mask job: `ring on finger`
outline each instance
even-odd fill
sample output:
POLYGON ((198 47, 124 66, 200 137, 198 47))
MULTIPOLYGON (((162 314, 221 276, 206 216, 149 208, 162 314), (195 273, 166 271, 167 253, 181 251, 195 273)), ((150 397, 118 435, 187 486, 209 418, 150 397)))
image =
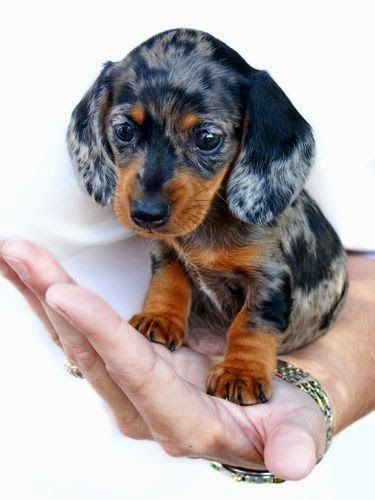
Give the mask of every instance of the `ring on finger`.
POLYGON ((76 365, 66 358, 65 357, 64 365, 68 373, 77 378, 84 378, 81 372, 76 365))

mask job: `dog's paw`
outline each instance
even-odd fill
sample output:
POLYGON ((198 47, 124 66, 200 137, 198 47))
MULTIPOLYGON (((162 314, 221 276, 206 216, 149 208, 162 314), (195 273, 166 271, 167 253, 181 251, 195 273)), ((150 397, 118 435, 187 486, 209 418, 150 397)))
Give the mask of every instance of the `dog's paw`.
POLYGON ((245 368, 238 368, 228 365, 224 362, 213 366, 210 368, 206 383, 207 394, 219 397, 240 405, 249 405, 267 402, 271 396, 271 378, 272 374, 258 368, 253 370, 245 368))
POLYGON ((135 315, 130 319, 129 323, 149 340, 153 342, 163 344, 172 352, 181 346, 185 336, 185 332, 182 328, 169 318, 160 315, 147 313, 141 313, 136 315, 135 315))

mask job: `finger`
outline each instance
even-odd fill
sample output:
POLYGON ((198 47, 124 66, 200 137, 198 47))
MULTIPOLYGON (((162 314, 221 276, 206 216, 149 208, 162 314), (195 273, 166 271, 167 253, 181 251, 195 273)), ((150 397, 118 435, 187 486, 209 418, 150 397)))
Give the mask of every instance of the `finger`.
POLYGON ((284 421, 272 429, 267 436, 264 451, 264 459, 266 467, 276 476, 288 480, 300 480, 307 476, 313 469, 324 452, 326 428, 323 419, 316 412, 304 409, 284 417, 284 421))
POLYGON ((119 428, 123 434, 134 439, 151 439, 151 434, 147 426, 137 410, 114 380, 110 376, 103 361, 84 336, 71 326, 60 331, 60 336, 64 349, 69 353, 69 359, 73 361, 85 378, 104 401, 116 421, 119 428))
POLYGON ((43 298, 48 287, 53 283, 67 283, 74 282, 64 269, 60 266, 52 255, 44 249, 27 240, 11 239, 4 242, 1 251, 2 258, 18 276, 23 285, 33 290, 34 293, 43 298))
POLYGON ((61 346, 56 323, 59 319, 55 312, 49 308, 44 299, 45 292, 52 283, 68 283, 73 281, 61 266, 57 262, 52 255, 42 248, 27 240, 11 239, 4 242, 2 249, 2 257, 12 271, 12 273, 17 275, 20 282, 19 286, 13 279, 13 282, 24 295, 42 320, 54 342, 61 346), (39 305, 35 298, 39 301, 39 305))
MULTIPOLYGON (((21 293, 33 311, 42 322, 54 343, 61 347, 61 345, 56 331, 48 316, 40 299, 33 291, 30 287, 26 286, 17 273, 11 266, 12 260, 12 255, 8 256, 9 264, 4 257, 2 251, 5 242, 3 240, 0 244, 0 270, 5 278, 21 293)), ((22 274, 25 279, 27 279, 27 273, 23 272, 22 274)))
POLYGON ((171 452, 172 448, 178 443, 181 454, 199 453, 199 448, 205 441, 204 433, 208 430, 213 433, 213 422, 217 421, 216 406, 210 398, 179 377, 167 360, 173 354, 166 352, 166 360, 158 354, 157 346, 149 342, 133 328, 121 319, 115 311, 100 298, 91 292, 75 285, 53 285, 47 292, 46 301, 54 308, 61 311, 72 323, 87 338, 104 361, 111 376, 129 397, 148 425, 153 435, 167 451, 171 452))
POLYGON ((3 258, 9 265, 11 270, 20 280, 22 292, 36 304, 39 304, 39 313, 47 320, 45 324, 49 325, 49 331, 53 331, 69 360, 75 363, 100 396, 105 400, 119 424, 122 431, 132 437, 146 437, 150 435, 147 427, 141 419, 137 411, 108 374, 103 363, 86 338, 45 302, 44 296, 48 287, 55 283, 73 283, 72 279, 55 259, 45 250, 30 242, 22 240, 9 240, 3 244, 2 253, 3 258))
MULTIPOLYGON (((60 332, 71 327, 63 318, 47 305, 44 298, 47 288, 55 283, 73 283, 74 281, 66 272, 51 254, 44 249, 33 243, 25 240, 12 239, 4 242, 2 249, 2 257, 8 264, 13 273, 17 275, 21 283, 19 289, 31 300, 36 303, 35 298, 39 301, 40 307, 37 306, 40 313, 44 312, 44 323, 48 326, 48 330, 54 339, 61 345, 60 332)), ((67 356, 73 360, 73 353, 69 352, 69 348, 65 346, 64 351, 67 356)))
POLYGON ((15 286, 18 290, 22 292, 26 288, 24 284, 17 274, 10 266, 4 258, 2 254, 2 250, 5 243, 5 241, 1 239, 0 244, 0 269, 3 276, 15 286))
POLYGON ((76 365, 85 378, 104 401, 107 405, 118 425, 122 433, 129 437, 137 439, 150 439, 151 435, 149 430, 139 413, 120 388, 110 376, 103 361, 87 339, 62 316, 57 312, 53 310, 53 320, 55 327, 58 332, 61 343, 68 359, 76 365))

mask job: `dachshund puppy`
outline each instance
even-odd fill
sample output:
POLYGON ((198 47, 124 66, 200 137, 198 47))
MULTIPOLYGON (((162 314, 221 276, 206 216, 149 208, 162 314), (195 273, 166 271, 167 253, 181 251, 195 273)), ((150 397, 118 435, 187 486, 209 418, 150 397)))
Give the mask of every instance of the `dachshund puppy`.
POLYGON ((314 141, 310 126, 267 72, 254 69, 237 52, 207 33, 186 29, 175 29, 156 35, 140 45, 121 61, 106 63, 100 75, 73 112, 68 131, 68 146, 81 186, 100 205, 112 205, 119 221, 134 232, 152 240, 152 279, 142 312, 134 316, 129 322, 151 341, 164 344, 172 351, 181 346, 187 333, 197 335, 208 329, 228 338, 224 360, 210 369, 207 380, 207 393, 244 405, 267 401, 271 394, 271 377, 275 367, 277 353, 284 353, 310 342, 325 332, 335 319, 344 301, 347 288, 346 259, 340 240, 315 203, 302 188, 313 162, 314 141))

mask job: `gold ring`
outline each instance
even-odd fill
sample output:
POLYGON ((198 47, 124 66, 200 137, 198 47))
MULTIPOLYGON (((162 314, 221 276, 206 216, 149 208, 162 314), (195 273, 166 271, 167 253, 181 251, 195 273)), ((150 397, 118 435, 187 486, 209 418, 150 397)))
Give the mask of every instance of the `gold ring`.
POLYGON ((78 367, 66 358, 64 362, 64 365, 68 373, 72 375, 77 378, 84 378, 78 367))

